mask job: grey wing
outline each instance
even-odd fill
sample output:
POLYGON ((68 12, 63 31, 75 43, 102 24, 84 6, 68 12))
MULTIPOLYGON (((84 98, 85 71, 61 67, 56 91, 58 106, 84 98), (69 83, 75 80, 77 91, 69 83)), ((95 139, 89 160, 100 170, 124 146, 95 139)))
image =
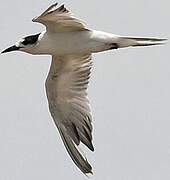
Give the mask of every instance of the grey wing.
POLYGON ((33 22, 37 22, 41 23, 45 25, 47 29, 47 31, 57 32, 70 31, 79 31, 86 30, 85 24, 81 21, 73 16, 69 11, 69 10, 66 9, 64 5, 63 5, 59 7, 58 6, 57 7, 58 3, 54 3, 56 4, 51 5, 48 9, 39 16, 34 18, 33 17, 33 22))
POLYGON ((52 60, 52 64, 50 70, 46 83, 46 88, 50 111, 55 123, 58 128, 63 141, 66 148, 72 159, 79 168, 83 173, 91 173, 92 168, 86 159, 81 155, 76 146, 78 146, 81 142, 85 144, 90 150, 94 151, 92 143, 92 125, 91 123, 92 119, 91 115, 89 102, 87 96, 87 89, 90 76, 91 66, 91 55, 82 55, 78 56, 69 56, 59 57, 53 56, 52 60))

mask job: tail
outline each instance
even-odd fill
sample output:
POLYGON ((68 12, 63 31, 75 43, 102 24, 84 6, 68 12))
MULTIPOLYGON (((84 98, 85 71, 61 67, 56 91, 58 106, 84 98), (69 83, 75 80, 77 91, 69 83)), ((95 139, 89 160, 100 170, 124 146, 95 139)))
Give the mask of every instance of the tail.
POLYGON ((130 47, 147 46, 162 45, 166 43, 164 42, 168 40, 166 39, 153 38, 149 38, 133 37, 118 37, 118 41, 117 43, 119 48, 130 47))
POLYGON ((74 162, 78 167, 85 175, 89 174, 93 174, 92 172, 92 168, 90 164, 88 163, 87 159, 82 156, 76 147, 74 143, 66 131, 67 130, 63 127, 65 126, 60 126, 59 129, 60 134, 66 148, 66 149, 68 152, 70 156, 74 162))

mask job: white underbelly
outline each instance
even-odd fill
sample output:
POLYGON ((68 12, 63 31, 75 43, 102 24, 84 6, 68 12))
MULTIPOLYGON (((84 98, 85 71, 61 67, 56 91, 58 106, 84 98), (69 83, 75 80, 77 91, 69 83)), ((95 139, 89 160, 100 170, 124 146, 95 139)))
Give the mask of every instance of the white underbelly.
POLYGON ((39 49, 40 54, 63 55, 70 54, 76 54, 89 53, 96 52, 104 50, 105 42, 103 42, 97 41, 92 38, 92 32, 90 31, 82 31, 80 32, 68 32, 62 33, 44 34, 44 36, 38 47, 39 49))

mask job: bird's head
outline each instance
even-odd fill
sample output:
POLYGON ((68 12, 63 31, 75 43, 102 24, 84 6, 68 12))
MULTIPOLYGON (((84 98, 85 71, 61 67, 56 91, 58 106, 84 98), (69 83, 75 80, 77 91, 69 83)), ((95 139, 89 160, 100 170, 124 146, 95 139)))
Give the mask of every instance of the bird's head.
POLYGON ((38 42, 39 38, 39 37, 41 33, 34 35, 32 35, 28 36, 21 39, 15 43, 16 44, 8 48, 1 52, 1 53, 5 53, 13 51, 17 51, 17 50, 19 51, 30 52, 34 49, 38 42))

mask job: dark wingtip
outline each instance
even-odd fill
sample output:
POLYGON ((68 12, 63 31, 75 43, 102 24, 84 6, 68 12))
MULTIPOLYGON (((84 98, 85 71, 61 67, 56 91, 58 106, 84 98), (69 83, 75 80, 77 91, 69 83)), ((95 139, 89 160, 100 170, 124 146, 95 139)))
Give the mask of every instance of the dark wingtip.
POLYGON ((58 5, 58 2, 57 2, 53 5, 56 6, 58 5))
POLYGON ((84 173, 87 178, 91 178, 93 176, 93 172, 91 171, 87 173, 84 173))
POLYGON ((87 147, 93 152, 94 152, 94 147, 92 143, 89 143, 91 144, 87 147))
POLYGON ((64 4, 62 4, 58 9, 58 11, 62 11, 65 7, 64 8, 64 4))

